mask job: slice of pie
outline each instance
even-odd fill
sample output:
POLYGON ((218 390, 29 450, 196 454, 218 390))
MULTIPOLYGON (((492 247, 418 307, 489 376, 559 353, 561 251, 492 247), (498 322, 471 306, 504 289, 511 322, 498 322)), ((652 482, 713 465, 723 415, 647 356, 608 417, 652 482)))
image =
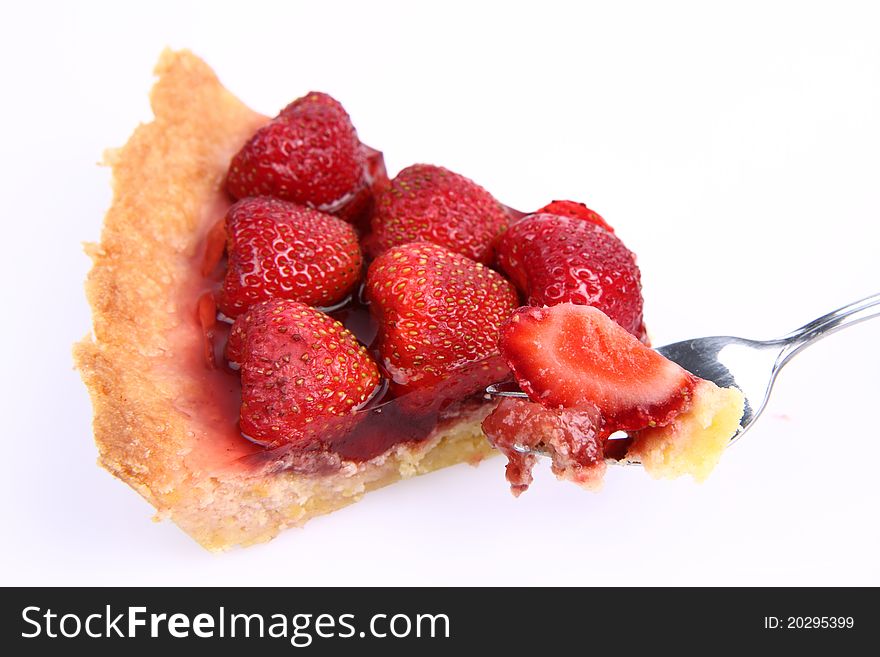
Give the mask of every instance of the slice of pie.
POLYGON ((190 52, 164 52, 155 71, 159 77, 150 97, 155 120, 138 128, 125 146, 106 155, 113 172, 113 204, 107 213, 100 243, 87 247, 94 262, 86 292, 93 310, 94 336, 76 345, 75 359, 93 399, 95 436, 102 465, 137 490, 157 509, 159 518, 170 518, 207 549, 222 549, 269 540, 281 530, 352 503, 368 491, 399 480, 461 462, 476 463, 494 452, 479 428, 490 407, 481 396, 440 410, 427 405, 410 424, 408 411, 395 402, 374 410, 360 428, 376 433, 373 443, 343 446, 334 466, 317 473, 302 458, 292 460, 283 445, 272 448, 243 439, 238 426, 241 393, 237 377, 220 367, 206 367, 205 334, 197 309, 201 293, 217 289, 216 281, 204 276, 206 258, 211 261, 211 235, 233 202, 225 189, 230 160, 269 119, 250 110, 222 86, 210 68, 190 52))
POLYGON ((202 60, 185 51, 162 54, 152 95, 153 121, 138 128, 124 147, 107 155, 115 191, 99 244, 87 248, 94 262, 86 287, 94 318, 94 335, 76 346, 75 359, 92 396, 99 461, 209 550, 267 541, 280 531, 355 501, 369 490, 456 463, 476 464, 499 448, 509 456, 508 477, 516 493, 528 487, 536 450, 550 454, 556 474, 591 488, 599 484, 607 459, 639 459, 652 474, 706 476, 742 414, 742 397, 694 377, 647 348, 640 275, 634 256, 602 217, 579 202, 555 201, 529 215, 507 208, 474 181, 440 166, 416 163, 388 179, 382 153, 363 144, 342 104, 318 91, 296 99, 271 120, 248 109, 225 89, 202 60), (532 399, 497 402, 484 389, 513 375, 532 399), (627 441, 609 440, 618 431, 629 432, 627 441))

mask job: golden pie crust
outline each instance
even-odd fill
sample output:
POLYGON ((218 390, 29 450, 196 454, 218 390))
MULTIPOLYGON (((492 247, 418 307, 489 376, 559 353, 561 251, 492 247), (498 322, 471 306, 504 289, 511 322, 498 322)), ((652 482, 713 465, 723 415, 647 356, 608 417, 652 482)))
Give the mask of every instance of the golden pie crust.
POLYGON ((170 518, 204 547, 215 551, 269 540, 283 530, 356 501, 366 492, 405 478, 461 462, 476 463, 493 453, 479 426, 492 405, 484 404, 441 426, 423 443, 399 445, 367 463, 349 463, 332 475, 308 475, 243 464, 254 448, 233 432, 234 425, 207 392, 210 374, 199 362, 204 347, 194 318, 199 272, 196 263, 204 236, 222 211, 222 182, 230 158, 267 118, 250 110, 222 86, 211 69, 193 53, 165 51, 156 67, 157 80, 150 97, 155 120, 138 127, 125 146, 105 155, 113 174, 113 200, 105 220, 100 243, 86 246, 94 264, 85 286, 93 314, 93 334, 75 346, 75 361, 90 392, 94 410, 94 431, 101 465, 134 488, 157 509, 157 518, 170 518))

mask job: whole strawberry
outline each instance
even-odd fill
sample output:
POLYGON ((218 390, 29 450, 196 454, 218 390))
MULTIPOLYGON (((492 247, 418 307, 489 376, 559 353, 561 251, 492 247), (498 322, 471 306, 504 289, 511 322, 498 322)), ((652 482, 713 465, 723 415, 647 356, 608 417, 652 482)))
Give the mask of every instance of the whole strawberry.
POLYGON ((418 242, 392 248, 372 263, 367 273, 366 294, 379 325, 378 348, 385 368, 399 391, 433 388, 430 392, 449 399, 473 392, 508 373, 499 357, 497 344, 499 327, 518 305, 516 290, 502 276, 481 264, 441 246, 425 242, 418 242))
POLYGON ((341 324, 325 314, 298 302, 289 300, 270 300, 255 305, 233 323, 226 349, 226 358, 240 368, 242 392, 240 423, 242 433, 255 441, 272 446, 284 444, 307 447, 327 438, 322 430, 331 424, 339 431, 338 415, 350 418, 352 427, 359 418, 352 412, 371 398, 380 381, 378 368, 366 350, 341 324))
POLYGON ((257 131, 231 160, 226 181, 227 192, 235 198, 267 195, 331 212, 339 211, 364 187, 367 152, 363 149, 348 114, 338 102, 327 94, 312 92, 285 107, 279 115, 257 131))
POLYGON ((360 279, 362 271, 362 259, 356 232, 352 226, 338 218, 297 204, 267 197, 242 199, 232 206, 226 216, 228 265, 224 282, 218 298, 220 310, 229 317, 236 317, 254 303, 272 298, 285 298, 316 306, 331 306, 349 295, 360 279))
POLYGON ((377 197, 371 223, 372 233, 368 239, 368 252, 376 257, 391 247, 411 242, 424 241, 438 244, 483 264, 491 263, 493 239, 507 226, 509 218, 504 208, 484 189, 469 179, 439 166, 416 164, 402 170, 377 197))
POLYGON ((542 213, 527 216, 509 228, 496 242, 497 264, 527 297, 529 306, 553 305, 565 302, 594 306, 601 310, 642 341, 647 339, 643 321, 643 303, 639 270, 634 256, 617 236, 591 220, 542 213))

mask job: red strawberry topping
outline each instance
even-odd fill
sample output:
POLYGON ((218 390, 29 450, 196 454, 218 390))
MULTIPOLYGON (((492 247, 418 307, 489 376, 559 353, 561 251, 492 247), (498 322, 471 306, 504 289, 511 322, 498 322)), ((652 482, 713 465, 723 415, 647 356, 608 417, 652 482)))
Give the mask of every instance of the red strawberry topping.
POLYGON ((531 472, 538 458, 533 451, 544 452, 552 458, 552 470, 557 476, 589 488, 595 488, 600 484, 606 468, 604 446, 607 435, 603 428, 604 420, 596 408, 591 406, 575 409, 551 409, 527 400, 507 398, 502 400, 496 409, 484 421, 482 426, 493 445, 507 457, 506 475, 514 495, 519 496, 533 482, 531 472))
POLYGON ((219 299, 220 310, 229 317, 236 317, 253 304, 272 298, 286 298, 317 306, 330 306, 342 300, 353 291, 362 274, 362 259, 356 232, 352 226, 338 218, 300 205, 268 197, 245 198, 232 206, 226 216, 228 267, 219 299))
POLYGON ((240 425, 242 433, 252 440, 272 446, 284 444, 307 448, 325 439, 327 426, 331 424, 340 432, 338 416, 348 417, 353 427, 360 417, 352 412, 368 401, 380 382, 378 368, 367 352, 341 324, 328 316, 299 302, 288 300, 270 300, 255 305, 233 323, 226 349, 226 359, 240 367, 242 391, 240 425))
POLYGON ((524 218, 510 227, 496 242, 497 262, 500 267, 526 296, 530 305, 541 306, 569 302, 597 307, 642 341, 647 339, 643 323, 640 273, 633 255, 617 236, 592 221, 549 214, 534 214, 524 218))
POLYGON ((501 204, 484 189, 469 179, 439 166, 416 164, 401 171, 378 196, 371 222, 372 234, 368 240, 370 255, 377 256, 394 246, 416 241, 425 241, 440 245, 484 264, 492 262, 492 241, 508 224, 509 216, 501 204))
POLYGON ((341 104, 327 94, 312 92, 285 107, 278 116, 257 131, 231 161, 226 182, 227 191, 235 198, 266 195, 332 212, 340 210, 365 185, 366 152, 362 148, 355 129, 341 104))
POLYGON ((585 204, 577 202, 565 200, 555 200, 534 213, 535 214, 551 214, 559 216, 582 219, 598 225, 613 233, 613 228, 596 212, 588 208, 585 204))
POLYGON ((531 399, 549 408, 596 406, 605 418, 609 431, 642 429, 649 426, 664 426, 689 407, 696 377, 644 345, 596 308, 565 303, 546 308, 522 307, 501 327, 499 346, 518 383, 531 399))
POLYGON ((379 325, 378 348, 382 361, 398 391, 434 388, 432 398, 460 395, 475 391, 506 374, 506 368, 501 364, 497 348, 499 326, 517 307, 517 296, 514 287, 500 275, 481 264, 441 246, 425 242, 418 242, 392 248, 372 263, 367 273, 366 294, 379 325), (447 390, 441 393, 436 387, 442 381, 447 390))

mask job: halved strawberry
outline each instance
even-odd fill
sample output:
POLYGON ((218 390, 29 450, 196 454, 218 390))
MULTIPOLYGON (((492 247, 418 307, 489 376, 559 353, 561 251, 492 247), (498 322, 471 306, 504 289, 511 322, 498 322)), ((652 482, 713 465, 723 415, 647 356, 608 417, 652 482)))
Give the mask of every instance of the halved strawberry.
POLYGON ((507 457, 506 475, 514 495, 518 496, 528 488, 532 481, 531 472, 537 460, 534 450, 545 453, 552 458, 552 471, 559 477, 589 488, 596 488, 600 485, 606 468, 604 450, 607 434, 602 416, 594 406, 583 406, 577 409, 549 408, 528 400, 506 398, 496 408, 482 423, 482 428, 492 444, 507 457))
POLYGON ((349 116, 339 102, 325 93, 311 92, 284 108, 277 117, 258 130, 232 159, 227 176, 226 187, 230 195, 238 199, 251 196, 271 196, 334 213, 343 209, 366 184, 368 152, 363 149, 349 116))
POLYGON ((538 210, 533 214, 549 214, 585 220, 600 226, 614 234, 614 229, 605 221, 603 217, 582 203, 568 200, 554 200, 549 204, 538 210))
POLYGON ((242 433, 253 440, 271 446, 286 444, 307 448, 328 439, 328 427, 332 427, 335 434, 341 434, 360 419, 353 411, 370 399, 380 381, 378 368, 366 350, 341 324, 325 314, 296 301, 286 300, 270 300, 254 305, 233 323, 226 349, 227 360, 239 367, 241 372, 242 398, 240 425, 242 433))
POLYGON ((245 198, 231 207, 226 217, 228 264, 224 283, 219 295, 219 308, 228 317, 236 317, 254 303, 272 298, 285 298, 316 306, 330 306, 342 300, 352 292, 362 275, 362 258, 356 232, 352 226, 338 218, 297 204, 268 197, 245 198))
POLYGON ((372 233, 366 241, 369 255, 376 256, 395 246, 416 241, 425 241, 440 245, 484 264, 492 262, 492 241, 508 224, 509 216, 502 205, 487 191, 469 179, 442 167, 424 164, 416 164, 402 170, 377 197, 371 223, 372 233))
POLYGON ((696 379, 693 375, 644 345, 597 308, 565 303, 545 308, 522 307, 501 327, 500 348, 518 383, 531 399, 549 408, 596 406, 605 418, 609 431, 632 430, 665 425, 689 407, 696 379))
POLYGON ((618 237, 593 221, 551 214, 535 214, 526 217, 514 224, 498 238, 496 245, 498 265, 527 297, 529 305, 540 306, 569 302, 597 307, 638 338, 647 341, 643 320, 643 303, 639 270, 634 257, 618 237))
POLYGON ((517 295, 512 285, 496 272, 444 247, 426 242, 418 242, 392 248, 372 263, 367 273, 366 294, 379 325, 378 347, 382 362, 399 392, 422 388, 429 391, 431 399, 455 396, 478 390, 506 373, 506 369, 499 360, 497 343, 499 326, 517 307, 517 295), (434 392, 441 381, 450 389, 446 393, 434 392))

